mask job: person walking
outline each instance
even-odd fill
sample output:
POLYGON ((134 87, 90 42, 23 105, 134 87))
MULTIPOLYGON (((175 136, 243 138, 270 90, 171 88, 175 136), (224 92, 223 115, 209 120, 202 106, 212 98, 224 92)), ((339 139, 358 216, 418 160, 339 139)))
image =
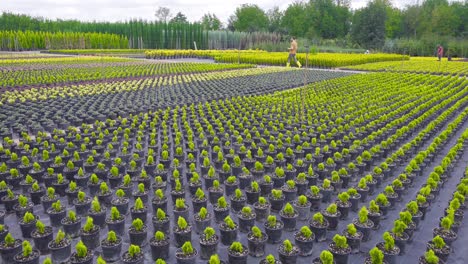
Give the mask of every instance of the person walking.
POLYGON ((438 45, 437 52, 438 61, 441 61, 441 59, 443 56, 444 50, 442 46, 440 45, 438 45))
POLYGON ((290 67, 290 63, 291 59, 294 59, 295 62, 298 66, 300 68, 302 67, 301 63, 297 60, 296 55, 298 46, 296 41, 295 37, 292 37, 291 40, 291 45, 289 49, 288 47, 289 53, 289 55, 288 60, 286 66, 286 67, 290 67))

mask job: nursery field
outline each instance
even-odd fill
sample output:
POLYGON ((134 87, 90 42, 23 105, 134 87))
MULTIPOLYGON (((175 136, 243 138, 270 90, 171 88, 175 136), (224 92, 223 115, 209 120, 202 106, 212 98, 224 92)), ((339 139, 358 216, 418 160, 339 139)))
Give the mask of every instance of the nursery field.
MULTIPOLYGON (((256 64, 276 64, 280 55, 243 52, 246 64, 237 64, 237 52, 215 55, 210 50, 204 54, 171 54, 148 51, 147 57, 209 57, 233 63, 175 63, 114 57, 78 57, 20 56, 0 59, 0 263, 20 263, 24 259, 36 260, 40 263, 236 263, 288 264, 301 263, 333 264, 465 263, 468 228, 464 215, 468 193, 468 79, 460 76, 463 72, 450 68, 450 75, 422 74, 418 71, 354 73, 350 72, 276 67, 256 67, 256 64)), ((318 58, 325 68, 359 64, 365 69, 370 61, 397 60, 400 65, 414 63, 393 55, 376 54, 365 58, 336 55, 318 58)))
POLYGON ((401 72, 407 72, 434 74, 451 75, 468 76, 468 63, 463 61, 457 61, 455 58, 452 62, 445 59, 441 61, 437 61, 437 57, 426 57, 420 58, 416 57, 406 61, 393 61, 381 62, 369 63, 352 66, 347 66, 343 68, 355 70, 376 71, 401 72))

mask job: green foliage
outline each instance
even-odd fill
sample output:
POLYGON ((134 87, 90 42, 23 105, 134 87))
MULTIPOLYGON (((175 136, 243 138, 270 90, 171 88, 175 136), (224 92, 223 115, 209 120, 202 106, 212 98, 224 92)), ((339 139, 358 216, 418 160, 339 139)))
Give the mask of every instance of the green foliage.
POLYGON ((215 234, 215 230, 211 227, 207 227, 203 232, 203 235, 204 233, 206 239, 208 240, 212 238, 215 234))
POLYGON ((345 204, 348 203, 350 197, 348 193, 347 192, 343 192, 339 194, 338 193, 338 198, 341 202, 345 204))
POLYGON ((45 226, 39 219, 36 223, 36 228, 38 232, 38 233, 43 234, 45 233, 45 226))
POLYGON ((300 230, 300 234, 304 237, 308 239, 309 239, 313 234, 309 227, 307 226, 302 226, 300 230))
POLYGON ((18 198, 18 202, 20 206, 24 208, 25 207, 28 205, 28 201, 27 197, 24 196, 20 194, 18 198))
POLYGON ((94 197, 91 204, 92 210, 95 212, 101 212, 101 206, 97 197, 94 197))
POLYGON ((182 246, 182 252, 186 255, 190 255, 194 253, 194 250, 190 241, 185 242, 182 246))
POLYGON ((108 232, 106 240, 111 243, 113 243, 117 242, 117 236, 115 232, 111 230, 111 231, 108 232))
MULTIPOLYGON (((221 262, 218 255, 216 254, 215 254, 211 256, 208 262, 208 264, 220 264, 221 262)), ((158 264, 157 262, 156 264, 158 264)))
POLYGON ((237 224, 235 224, 231 217, 229 215, 225 217, 224 219, 224 223, 230 230, 231 228, 231 230, 236 228, 237 226, 237 224))
POLYGON ((283 248, 286 253, 288 253, 292 252, 293 248, 293 246, 291 242, 289 242, 291 241, 287 239, 283 241, 283 248))
POLYGON ((23 223, 31 223, 36 220, 36 218, 32 213, 28 212, 26 212, 23 217, 23 223))
POLYGON ((132 221, 132 226, 135 230, 135 231, 139 232, 143 230, 145 226, 144 225, 143 221, 139 218, 137 218, 132 221))
POLYGON ((384 246, 387 252, 388 251, 392 251, 395 247, 395 243, 394 239, 389 232, 386 232, 383 234, 384 246))
POLYGON ((257 226, 253 226, 251 229, 251 230, 253 237, 260 239, 264 236, 263 235, 261 231, 257 226))
POLYGON ((267 219, 267 224, 268 222, 269 227, 276 227, 277 221, 276 216, 272 215, 269 215, 267 219))
POLYGON ((433 250, 430 250, 426 252, 424 256, 425 259, 428 264, 437 264, 439 263, 439 259, 435 254, 433 250))
POLYGON ((114 221, 120 220, 121 218, 121 216, 119 210, 114 206, 112 207, 111 208, 111 219, 114 221))
POLYGON ((369 213, 366 207, 364 205, 360 210, 358 214, 359 218, 359 222, 363 224, 367 223, 368 219, 368 213, 369 213))
MULTIPOLYGON (((48 257, 46 258, 45 258, 42 264, 53 264, 51 259, 48 257)), ((102 263, 97 263, 100 264, 102 263)))
POLYGON ((308 201, 306 196, 304 195, 300 195, 298 198, 297 203, 302 206, 303 206, 307 205, 308 201))
POLYGON ((99 256, 97 259, 97 264, 106 264, 107 262, 101 257, 103 256, 99 256))
POLYGON ((217 203, 217 207, 220 208, 227 208, 227 204, 226 200, 224 196, 220 196, 222 197, 218 198, 217 203))
POLYGON ((319 211, 317 214, 316 212, 313 216, 313 219, 314 221, 319 223, 323 225, 324 221, 324 217, 319 211))
POLYGON ((51 205, 51 206, 55 212, 59 212, 63 210, 64 209, 61 204, 60 200, 58 200, 51 205))
POLYGON ((230 248, 229 246, 230 251, 234 252, 241 253, 245 250, 244 249, 243 245, 239 242, 235 241, 237 242, 233 242, 230 246, 230 248))
POLYGON ((93 218, 88 216, 85 224, 83 228, 84 231, 89 233, 90 231, 94 230, 95 227, 94 223, 93 218))
MULTIPOLYGON (((333 236, 333 241, 338 248, 342 248, 343 249, 348 247, 347 241, 346 237, 338 234, 335 234, 334 238, 333 236)), ((349 230, 349 225, 348 227, 348 232, 349 230)))
POLYGON ((60 228, 57 233, 56 237, 54 241, 56 244, 60 244, 65 238, 65 234, 60 228))
POLYGON ((320 257, 319 257, 322 264, 332 264, 334 263, 334 259, 333 255, 330 251, 326 250, 323 250, 320 255, 320 257))
POLYGON ((32 254, 32 247, 29 241, 28 240, 24 240, 22 243, 22 253, 23 257, 27 258, 28 257, 32 254))
POLYGON ((270 254, 266 257, 265 261, 266 259, 267 264, 276 264, 276 260, 274 256, 271 254, 270 254))
POLYGON ((176 199, 176 203, 175 205, 176 209, 177 209, 181 210, 186 208, 185 199, 181 198, 177 198, 179 199, 176 199))
POLYGON ((347 225, 347 230, 348 234, 351 234, 349 235, 354 236, 357 232, 357 230, 354 224, 352 223, 351 223, 347 225))
POLYGON ((443 219, 442 217, 441 223, 442 224, 440 224, 443 229, 447 231, 450 230, 451 226, 452 226, 453 222, 449 217, 444 217, 443 219))
POLYGON ((292 205, 288 202, 284 207, 283 206, 282 213, 287 216, 294 216, 296 212, 295 211, 292 205))
POLYGON ((273 189, 271 192, 273 198, 276 199, 280 199, 283 197, 283 193, 282 190, 277 189, 273 189))
POLYGON ((5 245, 10 247, 14 246, 16 240, 15 239, 11 234, 12 233, 8 233, 5 237, 4 239, 5 245))
POLYGON ((135 245, 134 246, 133 244, 129 246, 128 253, 129 255, 132 259, 137 257, 137 256, 141 254, 141 250, 139 246, 135 245))
POLYGON ((79 258, 85 258, 88 254, 88 250, 87 248, 81 240, 77 243, 76 248, 76 253, 79 258))
POLYGON ((371 261, 372 264, 382 264, 384 260, 384 255, 382 251, 376 247, 373 247, 369 252, 370 257, 371 261))
POLYGON ((433 245, 437 248, 440 249, 444 248, 446 244, 443 238, 438 235, 436 236, 432 239, 432 241, 433 245))
POLYGON ((335 203, 331 203, 327 208, 326 210, 329 214, 333 215, 337 213, 337 205, 335 203))
POLYGON ((77 219, 76 214, 74 211, 70 210, 68 212, 68 219, 72 222, 76 222, 77 219))

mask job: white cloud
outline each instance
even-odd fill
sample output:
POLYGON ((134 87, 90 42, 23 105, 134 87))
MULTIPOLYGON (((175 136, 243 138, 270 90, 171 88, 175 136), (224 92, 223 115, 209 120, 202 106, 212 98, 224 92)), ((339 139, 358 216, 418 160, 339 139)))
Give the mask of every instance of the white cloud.
MULTIPOLYGON (((94 20, 103 21, 120 21, 135 18, 150 20, 154 19, 154 13, 158 6, 162 6, 169 7, 174 15, 179 11, 185 14, 190 21, 198 21, 206 12, 215 13, 225 23, 229 16, 234 13, 235 9, 242 4, 247 3, 255 3, 265 10, 278 6, 283 10, 295 0, 204 0, 195 1, 191 0, 135 0, 131 1, 125 0, 1 0, 0 10, 50 18, 74 19, 90 21, 94 20)), ((368 0, 352 0, 352 8, 364 7, 368 0)), ((415 3, 416 0, 394 0, 393 2, 400 6, 411 3, 415 3)))

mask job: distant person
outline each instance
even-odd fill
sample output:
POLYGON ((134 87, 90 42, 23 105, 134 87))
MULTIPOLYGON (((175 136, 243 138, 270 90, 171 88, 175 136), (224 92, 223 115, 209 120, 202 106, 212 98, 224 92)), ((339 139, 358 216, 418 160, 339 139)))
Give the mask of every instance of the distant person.
POLYGON ((370 54, 370 52, 371 51, 367 50, 366 49, 365 54, 370 54))
POLYGON ((437 52, 438 61, 441 61, 441 59, 443 56, 444 50, 442 46, 440 45, 438 45, 437 52))
POLYGON ((298 45, 295 37, 292 37, 291 40, 291 45, 289 49, 288 47, 289 53, 289 55, 286 67, 290 67, 290 62, 291 58, 294 59, 295 62, 298 66, 300 68, 302 67, 301 63, 297 60, 296 56, 298 45))

